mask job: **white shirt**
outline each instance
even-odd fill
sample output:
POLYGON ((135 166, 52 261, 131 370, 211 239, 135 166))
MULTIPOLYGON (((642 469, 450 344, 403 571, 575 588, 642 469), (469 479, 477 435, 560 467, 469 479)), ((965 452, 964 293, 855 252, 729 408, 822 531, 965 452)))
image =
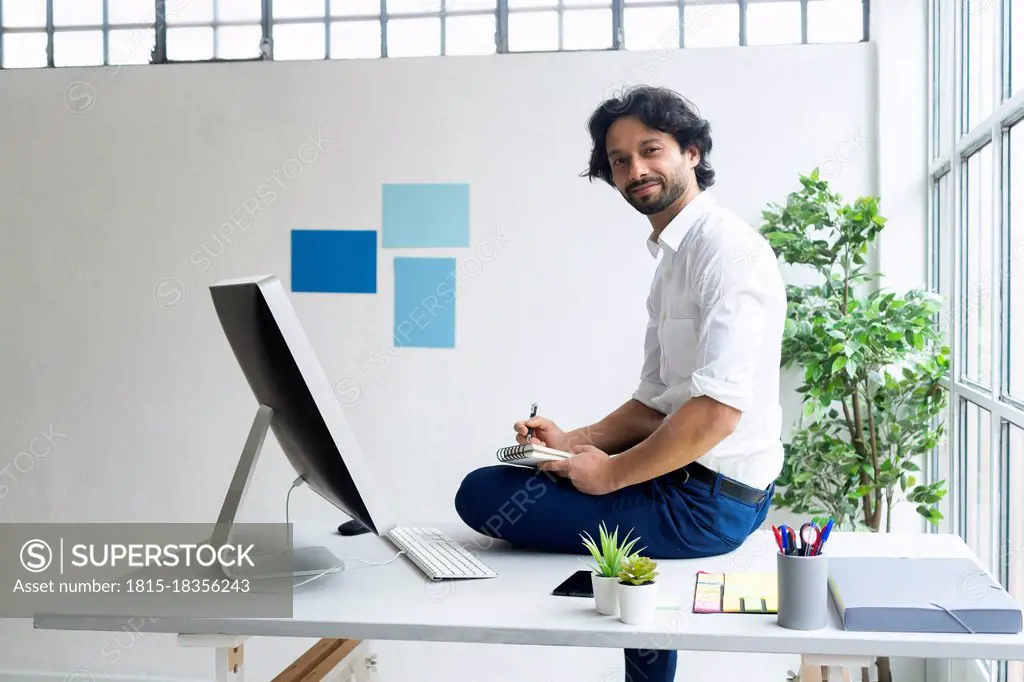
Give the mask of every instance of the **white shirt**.
POLYGON ((701 192, 667 225, 656 242, 649 236, 647 245, 655 258, 661 252, 647 303, 649 315, 641 380, 633 398, 669 416, 690 398, 705 395, 738 409, 742 414, 735 431, 698 460, 709 468, 760 490, 768 487, 781 472, 783 460, 780 379, 781 348, 787 307, 785 286, 775 254, 763 236, 738 216, 717 204, 708 191, 701 192))

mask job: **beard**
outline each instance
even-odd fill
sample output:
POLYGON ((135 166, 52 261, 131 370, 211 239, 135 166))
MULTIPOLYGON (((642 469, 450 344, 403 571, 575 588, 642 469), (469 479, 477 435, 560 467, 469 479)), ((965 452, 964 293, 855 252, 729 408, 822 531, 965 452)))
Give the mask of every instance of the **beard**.
POLYGON ((662 212, 683 196, 688 187, 688 179, 684 176, 680 175, 673 178, 651 178, 633 183, 626 188, 623 194, 628 203, 641 213, 645 215, 652 215, 662 212), (644 195, 634 195, 632 190, 651 181, 659 183, 660 188, 644 195))

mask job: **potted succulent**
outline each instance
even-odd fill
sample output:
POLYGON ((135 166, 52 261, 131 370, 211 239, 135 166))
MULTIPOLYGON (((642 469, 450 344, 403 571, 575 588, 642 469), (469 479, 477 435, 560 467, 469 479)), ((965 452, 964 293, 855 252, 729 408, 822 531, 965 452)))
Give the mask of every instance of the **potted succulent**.
POLYGON ((650 558, 635 554, 623 561, 618 577, 617 589, 620 620, 628 624, 644 624, 652 620, 657 606, 658 596, 658 586, 655 580, 658 575, 657 563, 650 558))
POLYGON ((629 539, 629 532, 620 542, 618 538, 618 527, 610 533, 603 522, 599 526, 599 544, 586 532, 581 534, 584 546, 588 549, 596 563, 591 576, 596 610, 602 615, 616 615, 618 611, 618 602, 616 587, 623 564, 631 555, 632 550, 639 538, 629 539))

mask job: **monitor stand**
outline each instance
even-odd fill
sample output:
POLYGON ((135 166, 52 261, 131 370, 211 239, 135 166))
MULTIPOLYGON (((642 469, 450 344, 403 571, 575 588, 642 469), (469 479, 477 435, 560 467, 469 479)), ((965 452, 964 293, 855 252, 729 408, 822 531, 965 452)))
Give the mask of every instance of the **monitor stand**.
MULTIPOLYGON (((324 546, 290 548, 291 540, 290 536, 287 543, 291 550, 291 558, 281 553, 251 554, 253 566, 233 567, 225 572, 229 577, 251 579, 314 576, 330 573, 341 573, 345 564, 324 546)), ((260 405, 255 416, 221 509, 211 540, 215 547, 226 544, 245 496, 273 418, 273 409, 266 405, 260 405)), ((284 531, 289 534, 292 530, 286 526, 284 531)))

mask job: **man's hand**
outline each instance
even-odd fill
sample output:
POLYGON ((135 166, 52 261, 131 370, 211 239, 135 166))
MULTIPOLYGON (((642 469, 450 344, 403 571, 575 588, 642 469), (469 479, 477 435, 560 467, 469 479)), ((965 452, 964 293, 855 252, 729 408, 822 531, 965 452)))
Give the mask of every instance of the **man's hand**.
POLYGON ((551 420, 540 416, 536 416, 525 420, 516 422, 514 428, 517 443, 523 444, 527 442, 526 437, 529 428, 534 428, 534 433, 530 442, 536 444, 559 450, 568 451, 569 443, 568 435, 551 420))
POLYGON ((560 460, 539 463, 538 468, 544 471, 549 471, 569 479, 579 491, 592 495, 603 495, 616 491, 618 487, 612 476, 611 458, 607 453, 590 445, 579 445, 572 448, 573 457, 560 460))

